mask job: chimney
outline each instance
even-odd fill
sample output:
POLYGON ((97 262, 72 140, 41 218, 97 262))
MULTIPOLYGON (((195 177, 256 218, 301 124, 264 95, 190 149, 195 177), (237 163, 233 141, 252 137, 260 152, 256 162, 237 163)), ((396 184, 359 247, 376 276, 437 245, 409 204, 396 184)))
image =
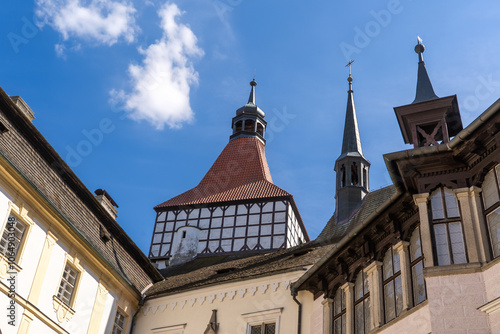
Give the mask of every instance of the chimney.
POLYGON ((33 110, 29 107, 25 101, 19 96, 11 96, 10 98, 22 112, 26 118, 30 121, 32 121, 34 119, 35 119, 33 110))
POLYGON ((113 219, 117 219, 117 210, 118 206, 116 203, 106 191, 102 189, 96 189, 95 192, 97 201, 100 203, 113 219))

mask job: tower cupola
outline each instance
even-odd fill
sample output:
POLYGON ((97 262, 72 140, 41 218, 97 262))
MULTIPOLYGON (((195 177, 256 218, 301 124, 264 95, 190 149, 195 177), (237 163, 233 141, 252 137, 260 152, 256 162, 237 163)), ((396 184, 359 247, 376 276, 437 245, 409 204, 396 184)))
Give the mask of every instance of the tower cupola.
POLYGON ((354 61, 350 61, 347 65, 349 68, 349 76, 348 78, 349 86, 345 122, 341 154, 335 163, 336 181, 336 220, 339 224, 347 220, 359 207, 364 198, 369 191, 369 173, 370 163, 363 155, 358 125, 353 95, 352 85, 353 79, 351 75, 351 66, 354 61))
POLYGON ((265 143, 264 135, 267 123, 264 119, 265 113, 255 104, 255 87, 258 85, 254 78, 250 83, 251 87, 250 95, 247 104, 236 110, 236 115, 232 120, 232 126, 233 132, 229 139, 231 140, 242 137, 256 137, 264 143, 265 143))
POLYGON ((405 143, 409 144, 413 144, 415 148, 440 144, 449 142, 451 138, 457 134, 463 129, 456 95, 440 98, 435 94, 423 60, 423 53, 425 49, 421 39, 418 36, 418 41, 414 51, 418 54, 418 71, 416 93, 414 101, 410 104, 394 108, 405 143))

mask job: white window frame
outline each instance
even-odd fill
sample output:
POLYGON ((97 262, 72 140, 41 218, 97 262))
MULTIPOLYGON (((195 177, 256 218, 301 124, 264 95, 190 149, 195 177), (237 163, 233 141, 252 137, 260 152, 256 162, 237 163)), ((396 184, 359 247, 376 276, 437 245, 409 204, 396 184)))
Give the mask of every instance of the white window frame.
POLYGON ((283 308, 277 308, 261 311, 243 314, 242 315, 243 320, 246 322, 246 334, 251 334, 251 326, 258 326, 264 324, 269 324, 273 323, 276 325, 275 329, 275 334, 280 334, 280 320, 283 308))

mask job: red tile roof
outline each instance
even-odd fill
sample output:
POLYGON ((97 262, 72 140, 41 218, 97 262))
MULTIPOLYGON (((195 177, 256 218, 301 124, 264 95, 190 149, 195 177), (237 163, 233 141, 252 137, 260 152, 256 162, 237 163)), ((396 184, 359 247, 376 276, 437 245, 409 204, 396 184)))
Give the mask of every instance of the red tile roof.
POLYGON ((202 180, 196 187, 173 198, 155 207, 155 209, 175 206, 192 205, 252 199, 291 196, 289 193, 274 185, 271 176, 265 155, 265 146, 257 137, 243 137, 232 140, 228 143, 215 162, 202 180))

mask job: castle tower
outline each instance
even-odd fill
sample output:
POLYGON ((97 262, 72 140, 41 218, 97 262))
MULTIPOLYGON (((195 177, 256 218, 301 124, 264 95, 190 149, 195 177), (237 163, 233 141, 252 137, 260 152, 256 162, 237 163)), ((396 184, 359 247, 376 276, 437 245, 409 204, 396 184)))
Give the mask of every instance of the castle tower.
POLYGON ((352 86, 351 65, 353 61, 348 63, 349 69, 349 76, 348 78, 349 86, 345 122, 341 154, 336 161, 334 169, 336 173, 336 219, 337 223, 341 223, 350 217, 359 206, 366 195, 369 191, 369 173, 370 163, 363 155, 358 125, 354 102, 352 86))
POLYGON ((418 55, 418 74, 415 100, 411 104, 394 108, 405 143, 414 145, 414 148, 441 144, 449 142, 451 138, 457 134, 463 129, 456 95, 440 98, 435 94, 423 60, 423 53, 425 49, 421 39, 418 36, 418 42, 415 47, 415 51, 418 55))
POLYGON ((247 104, 237 110, 232 122, 232 133, 229 142, 202 180, 196 187, 173 198, 155 207, 157 214, 149 256, 150 260, 161 269, 169 265, 185 263, 196 257, 216 255, 265 252, 292 247, 310 240, 308 236, 292 195, 273 184, 265 153, 265 141, 264 136, 266 127, 265 114, 255 103, 255 88, 257 84, 253 79, 249 99, 247 104))

